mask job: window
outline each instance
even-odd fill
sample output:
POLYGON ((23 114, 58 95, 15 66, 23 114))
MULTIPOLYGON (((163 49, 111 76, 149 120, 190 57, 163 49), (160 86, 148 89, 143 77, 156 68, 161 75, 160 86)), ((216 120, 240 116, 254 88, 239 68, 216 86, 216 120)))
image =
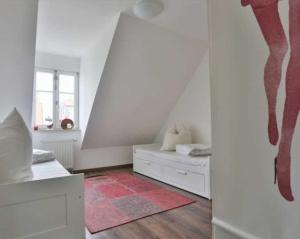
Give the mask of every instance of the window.
POLYGON ((40 128, 49 128, 60 129, 61 121, 67 118, 73 120, 75 127, 78 127, 78 73, 63 72, 56 70, 45 70, 37 69, 35 74, 34 101, 34 125, 40 128))

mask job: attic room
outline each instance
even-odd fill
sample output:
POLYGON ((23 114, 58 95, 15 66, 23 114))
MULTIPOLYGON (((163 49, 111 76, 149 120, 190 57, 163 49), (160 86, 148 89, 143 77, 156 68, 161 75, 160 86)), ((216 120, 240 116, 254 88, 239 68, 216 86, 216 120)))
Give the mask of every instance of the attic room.
MULTIPOLYGON (((14 82, 3 93, 8 101, 2 102, 0 115, 4 125, 6 121, 24 122, 29 132, 32 137, 32 160, 18 162, 23 174, 18 175, 18 168, 11 165, 14 175, 3 175, 3 179, 14 176, 9 182, 23 182, 12 185, 25 191, 17 202, 18 208, 8 199, 3 216, 13 212, 14 218, 8 220, 0 216, 4 226, 0 228, 3 239, 20 238, 113 238, 146 238, 145 229, 151 220, 149 238, 189 237, 200 238, 198 225, 191 223, 191 219, 198 219, 198 214, 188 216, 192 210, 208 210, 201 216, 204 238, 210 238, 212 233, 211 223, 210 160, 211 135, 209 71, 208 28, 207 1, 133 0, 90 0, 86 1, 76 0, 33 0, 22 2, 14 0, 1 2, 2 8, 15 9, 17 17, 3 14, 2 18, 14 25, 15 30, 6 35, 11 40, 3 50, 9 52, 14 50, 22 68, 12 72, 2 65, 3 73, 13 78, 14 82), (195 229, 189 231, 178 232, 178 225, 171 226, 178 213, 183 215, 180 220, 185 225, 195 229), (29 224, 23 221, 33 209, 36 213, 29 224), (170 219, 160 218, 172 213, 170 219), (36 188, 35 195, 28 195, 36 188), (16 44, 22 49, 14 49, 16 44), (193 151, 195 155, 188 155, 193 151), (136 227, 136 231, 129 228, 136 227)), ((12 190, 10 197, 21 192, 12 190)), ((19 146, 23 148, 19 137, 19 146)))
MULTIPOLYGON (((148 20, 136 16, 131 8, 136 1, 113 1, 113 3, 105 1, 92 1, 91 5, 78 0, 75 4, 68 1, 63 1, 59 4, 43 0, 39 5, 35 67, 39 69, 50 69, 79 75, 78 99, 75 122, 79 122, 77 127, 81 132, 72 132, 69 137, 78 141, 73 168, 74 170, 106 167, 132 163, 132 146, 136 144, 162 143, 164 132, 168 126, 177 122, 186 124, 194 128, 193 135, 195 142, 210 144, 210 110, 208 104, 209 100, 208 63, 208 39, 206 5, 202 8, 200 3, 188 3, 184 4, 180 1, 171 3, 169 9, 164 5, 164 9, 160 15, 148 20), (193 14, 188 12, 196 5, 200 9, 193 14), (201 84, 199 95, 191 90, 201 84), (186 20, 176 23, 178 17, 186 20), (201 98, 201 105, 194 103, 201 98), (200 108, 194 112, 188 108, 200 108), (198 11, 204 12, 199 16, 198 11)), ((47 141, 51 137, 57 138, 57 133, 52 134, 36 131, 36 142, 47 141)))
POLYGON ((298 0, 243 0, 239 1, 201 0, 0 0, 0 84, 0 239, 241 239, 297 239, 300 233, 299 178, 299 139, 297 119, 299 111, 299 85, 297 79, 299 72, 300 21, 298 0))

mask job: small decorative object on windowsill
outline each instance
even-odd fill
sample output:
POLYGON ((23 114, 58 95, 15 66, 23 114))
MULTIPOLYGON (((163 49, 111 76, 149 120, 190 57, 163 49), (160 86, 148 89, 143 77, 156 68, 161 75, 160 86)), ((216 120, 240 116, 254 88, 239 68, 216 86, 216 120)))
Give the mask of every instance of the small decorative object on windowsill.
POLYGON ((52 129, 53 127, 53 123, 48 125, 47 126, 48 129, 52 129))
POLYGON ((45 118, 45 120, 47 123, 46 122, 46 126, 48 129, 52 129, 53 127, 53 121, 51 117, 49 116, 45 118))
POLYGON ((74 123, 71 119, 65 118, 67 119, 62 120, 61 124, 61 128, 64 130, 70 130, 74 128, 74 123))

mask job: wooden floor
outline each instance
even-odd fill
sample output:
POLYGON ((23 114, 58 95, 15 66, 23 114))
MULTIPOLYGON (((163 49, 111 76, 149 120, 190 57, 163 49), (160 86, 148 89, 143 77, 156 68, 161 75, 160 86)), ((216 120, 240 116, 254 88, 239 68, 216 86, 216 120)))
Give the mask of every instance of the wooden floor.
MULTIPOLYGON (((138 176, 152 182, 163 186, 169 189, 180 193, 191 198, 196 201, 195 203, 182 207, 154 215, 117 227, 100 232, 92 235, 86 229, 86 239, 212 239, 211 210, 211 201, 194 195, 151 179, 138 174, 135 174, 138 176)), ((132 172, 132 169, 123 169, 118 171, 132 172)))

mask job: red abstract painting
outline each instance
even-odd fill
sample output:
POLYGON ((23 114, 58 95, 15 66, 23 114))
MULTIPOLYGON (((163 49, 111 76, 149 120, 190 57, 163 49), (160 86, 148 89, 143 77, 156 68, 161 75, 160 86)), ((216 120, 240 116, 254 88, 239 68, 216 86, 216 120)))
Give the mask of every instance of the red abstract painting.
POLYGON ((278 153, 275 162, 275 183, 278 183, 278 187, 281 194, 287 201, 294 201, 291 185, 291 150, 292 142, 300 106, 300 16, 300 0, 289 0, 289 43, 288 41, 279 15, 278 0, 242 0, 242 5, 246 6, 250 4, 254 13, 265 40, 269 48, 269 56, 264 69, 264 79, 265 89, 268 101, 268 113, 269 117, 268 124, 268 132, 269 140, 272 145, 277 145, 279 140, 278 153), (290 46, 291 53, 286 74, 286 96, 280 138, 277 123, 276 110, 278 90, 281 80, 283 60, 290 46))

